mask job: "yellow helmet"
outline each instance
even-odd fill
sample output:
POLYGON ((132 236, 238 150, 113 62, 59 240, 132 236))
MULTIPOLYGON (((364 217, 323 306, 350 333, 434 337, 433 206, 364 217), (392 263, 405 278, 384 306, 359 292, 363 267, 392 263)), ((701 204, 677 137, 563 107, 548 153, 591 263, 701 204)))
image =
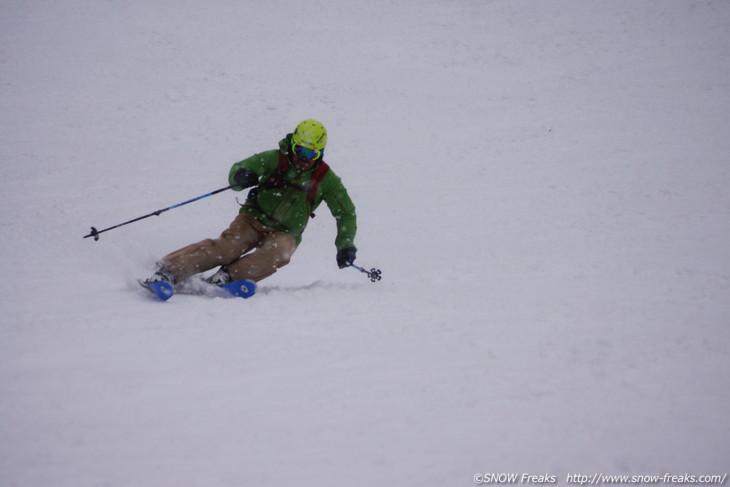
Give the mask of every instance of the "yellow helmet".
POLYGON ((292 138, 293 144, 315 150, 320 152, 324 150, 327 142, 327 131, 321 122, 309 119, 299 123, 294 132, 292 138))

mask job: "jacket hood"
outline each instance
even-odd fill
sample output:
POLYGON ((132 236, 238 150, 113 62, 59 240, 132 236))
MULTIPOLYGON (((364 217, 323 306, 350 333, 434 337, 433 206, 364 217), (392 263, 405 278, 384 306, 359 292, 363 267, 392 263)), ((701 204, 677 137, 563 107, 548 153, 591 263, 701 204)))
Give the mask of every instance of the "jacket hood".
POLYGON ((284 138, 279 141, 279 147, 282 152, 287 158, 290 162, 292 158, 291 150, 293 133, 288 133, 284 138))

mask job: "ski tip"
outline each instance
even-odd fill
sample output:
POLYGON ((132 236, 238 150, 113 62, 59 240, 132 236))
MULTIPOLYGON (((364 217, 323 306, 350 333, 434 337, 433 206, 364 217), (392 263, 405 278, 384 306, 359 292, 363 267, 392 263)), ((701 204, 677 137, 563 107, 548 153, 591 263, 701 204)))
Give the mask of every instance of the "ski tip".
POLYGON ((245 298, 249 298, 256 293, 256 283, 252 281, 246 280, 240 280, 238 281, 231 282, 222 286, 226 291, 235 296, 245 298))
POLYGON ((160 300, 165 301, 169 299, 174 294, 174 290, 173 286, 169 283, 162 281, 154 282, 150 283, 146 283, 142 281, 138 281, 140 285, 151 292, 159 298, 160 300))

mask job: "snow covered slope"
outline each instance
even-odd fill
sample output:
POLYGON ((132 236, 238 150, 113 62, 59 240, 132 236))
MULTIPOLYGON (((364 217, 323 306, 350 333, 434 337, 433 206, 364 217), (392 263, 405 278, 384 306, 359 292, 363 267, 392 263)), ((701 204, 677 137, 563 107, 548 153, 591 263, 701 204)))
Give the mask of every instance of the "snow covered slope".
POLYGON ((719 1, 514 1, 418 0, 351 2, 273 0, 33 1, 6 0, 0 8, 0 268, 0 486, 443 486, 472 485, 476 472, 551 474, 564 485, 568 474, 721 474, 728 471, 730 379, 730 136, 730 2, 719 1), (334 223, 322 206, 290 265, 266 281, 250 301, 178 295, 167 303, 153 302, 136 284, 166 252, 219 233, 237 213, 236 194, 227 192, 102 235, 99 242, 81 238, 93 226, 104 228, 224 186, 230 164, 274 145, 303 118, 321 119, 330 132, 327 161, 343 179, 359 209, 358 264, 384 270, 380 284, 335 264, 334 223))

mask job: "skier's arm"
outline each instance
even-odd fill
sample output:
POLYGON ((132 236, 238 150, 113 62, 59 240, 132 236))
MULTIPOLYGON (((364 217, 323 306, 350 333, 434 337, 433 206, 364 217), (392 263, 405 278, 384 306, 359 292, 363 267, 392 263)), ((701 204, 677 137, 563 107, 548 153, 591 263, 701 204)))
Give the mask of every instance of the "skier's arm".
POLYGON ((356 249, 354 241, 357 230, 357 225, 355 207, 339 177, 330 171, 322 181, 323 197, 331 212, 336 221, 337 229, 337 233, 335 244, 338 251, 349 248, 356 249))
POLYGON ((245 188, 257 185, 261 177, 269 174, 275 170, 278 160, 277 151, 268 151, 262 153, 256 154, 248 158, 233 164, 229 172, 229 184, 233 186, 232 189, 236 191, 240 191, 245 188))

